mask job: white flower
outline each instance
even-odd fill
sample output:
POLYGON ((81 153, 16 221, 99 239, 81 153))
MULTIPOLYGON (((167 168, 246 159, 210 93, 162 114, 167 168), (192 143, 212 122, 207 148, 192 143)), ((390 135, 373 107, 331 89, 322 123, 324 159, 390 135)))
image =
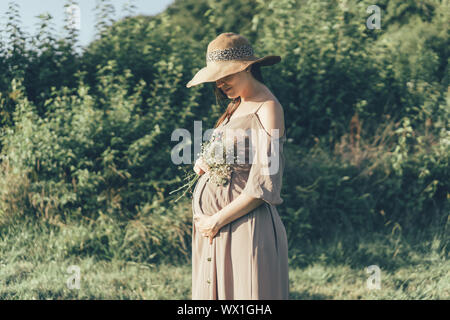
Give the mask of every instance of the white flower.
POLYGON ((227 183, 231 178, 232 167, 229 162, 231 158, 234 164, 237 158, 232 156, 234 151, 232 145, 228 145, 225 140, 223 136, 223 132, 214 132, 210 140, 202 144, 201 149, 201 156, 208 165, 210 169, 208 172, 209 176, 209 181, 217 184, 218 185, 223 185, 227 183))
MULTIPOLYGON (((226 184, 231 179, 232 167, 229 162, 236 163, 237 159, 242 159, 238 156, 234 156, 234 145, 231 141, 227 143, 222 131, 214 132, 213 133, 210 140, 201 144, 201 152, 196 155, 202 157, 209 167, 207 172, 209 181, 218 185, 218 186, 226 184)), ((196 173, 190 171, 185 173, 183 180, 189 181, 179 188, 170 192, 170 194, 181 191, 183 193, 174 201, 176 202, 184 196, 194 185, 200 176, 196 173)))

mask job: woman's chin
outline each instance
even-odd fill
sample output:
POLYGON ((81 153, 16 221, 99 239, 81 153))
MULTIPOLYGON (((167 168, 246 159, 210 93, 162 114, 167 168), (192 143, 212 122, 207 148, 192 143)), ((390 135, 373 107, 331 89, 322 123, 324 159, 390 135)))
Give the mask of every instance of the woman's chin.
POLYGON ((227 90, 221 89, 222 93, 228 97, 230 99, 234 99, 238 97, 233 91, 234 90, 227 90))
POLYGON ((225 94, 226 94, 228 98, 233 99, 235 99, 237 97, 234 93, 230 92, 226 92, 225 94))

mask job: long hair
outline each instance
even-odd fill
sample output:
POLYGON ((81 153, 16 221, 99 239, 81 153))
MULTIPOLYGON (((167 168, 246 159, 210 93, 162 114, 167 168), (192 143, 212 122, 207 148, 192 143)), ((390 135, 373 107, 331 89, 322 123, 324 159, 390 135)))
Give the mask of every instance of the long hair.
MULTIPOLYGON (((213 128, 217 128, 225 119, 229 120, 232 115, 237 108, 240 104, 241 101, 240 96, 236 98, 229 101, 225 111, 219 118, 213 128)), ((217 86, 216 82, 213 83, 213 88, 217 103, 220 107, 224 108, 228 100, 230 100, 224 92, 219 88, 217 86)), ((250 71, 253 77, 258 81, 264 84, 260 67, 259 63, 255 63, 251 65, 251 69, 250 71)))

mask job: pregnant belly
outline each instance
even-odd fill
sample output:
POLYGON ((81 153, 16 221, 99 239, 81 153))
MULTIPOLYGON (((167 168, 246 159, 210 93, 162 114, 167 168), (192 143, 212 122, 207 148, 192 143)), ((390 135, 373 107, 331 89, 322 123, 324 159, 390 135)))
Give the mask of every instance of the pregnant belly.
POLYGON ((192 200, 194 213, 199 214, 212 215, 216 213, 235 199, 242 191, 245 186, 248 176, 248 172, 232 172, 230 181, 224 185, 218 186, 214 183, 209 181, 209 177, 208 173, 203 174, 199 179, 195 187, 192 200))

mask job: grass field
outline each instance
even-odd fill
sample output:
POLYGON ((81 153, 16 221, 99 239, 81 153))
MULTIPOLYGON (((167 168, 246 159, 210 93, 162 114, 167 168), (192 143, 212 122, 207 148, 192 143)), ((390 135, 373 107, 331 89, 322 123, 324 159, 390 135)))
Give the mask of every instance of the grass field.
MULTIPOLYGON (((27 225, 10 227, 0 232, 0 299, 191 299, 191 266, 189 262, 177 265, 169 264, 145 264, 125 261, 119 257, 108 259, 101 259, 95 254, 74 255, 71 250, 71 244, 83 230, 74 228, 62 229, 58 232, 37 226, 27 225), (80 288, 69 289, 67 282, 73 274, 67 271, 70 265, 78 265, 80 272, 80 288)), ((362 264, 335 262, 323 259, 303 267, 290 267, 290 299, 450 299, 450 265, 438 243, 429 243, 429 249, 412 251, 408 248, 409 262, 387 265, 385 270, 382 258, 380 262, 380 289, 368 289, 367 280, 370 276, 362 264)))

